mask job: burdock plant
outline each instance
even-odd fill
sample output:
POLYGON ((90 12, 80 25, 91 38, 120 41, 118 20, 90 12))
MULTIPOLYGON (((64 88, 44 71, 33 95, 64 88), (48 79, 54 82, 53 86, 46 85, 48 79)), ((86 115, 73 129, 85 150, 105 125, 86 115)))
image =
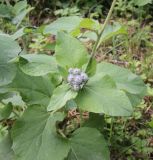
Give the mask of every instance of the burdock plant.
MULTIPOLYGON (((146 88, 141 78, 124 68, 105 62, 97 63, 95 59, 96 52, 101 42, 101 39, 111 16, 116 0, 114 0, 104 24, 94 31, 97 35, 97 39, 90 54, 88 53, 86 48, 80 41, 64 31, 59 31, 56 37, 55 53, 53 56, 37 54, 37 55, 30 54, 18 56, 19 60, 17 65, 17 59, 9 71, 14 67, 13 71, 6 74, 8 78, 12 78, 4 83, 6 85, 0 92, 1 93, 12 91, 19 92, 26 104, 27 108, 23 115, 18 119, 10 130, 11 134, 11 139, 9 135, 0 144, 0 153, 2 152, 2 159, 10 159, 6 157, 14 157, 15 160, 99 160, 110 160, 108 145, 104 138, 102 126, 104 122, 102 118, 106 115, 113 116, 130 116, 132 113, 135 106, 140 103, 145 94, 146 88), (80 116, 73 117, 67 116, 67 110, 74 108, 80 116), (85 121, 81 116, 85 111, 89 116, 85 121), (9 148, 7 153, 3 151, 1 146, 9 148), (12 77, 8 76, 11 72, 15 73, 12 77)), ((10 45, 13 40, 11 38, 9 44, 3 42, 3 50, 5 50, 5 56, 10 52, 13 54, 18 49, 15 49, 17 44, 12 43, 14 50, 9 50, 10 45)), ((91 28, 97 25, 95 22, 88 19, 85 20, 89 26, 85 26, 86 23, 80 24, 86 28, 91 28), (91 26, 88 22, 92 22, 91 26)), ((55 29, 56 28, 52 28, 54 33, 55 29)))

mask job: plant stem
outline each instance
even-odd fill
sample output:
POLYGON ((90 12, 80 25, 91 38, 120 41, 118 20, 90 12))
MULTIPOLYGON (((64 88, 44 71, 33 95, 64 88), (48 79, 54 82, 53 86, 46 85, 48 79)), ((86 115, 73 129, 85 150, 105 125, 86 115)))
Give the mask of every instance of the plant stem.
POLYGON ((94 57, 94 55, 99 45, 101 37, 110 19, 114 8, 116 3, 116 0, 113 0, 111 7, 105 21, 103 26, 102 27, 101 31, 97 40, 98 41, 97 46, 96 46, 94 51, 91 51, 94 53, 92 53, 94 57))
POLYGON ((101 37, 105 29, 105 28, 107 25, 110 19, 114 8, 116 3, 116 0, 113 0, 111 7, 105 21, 99 34, 98 35, 97 39, 92 50, 91 55, 91 56, 87 65, 86 70, 87 72, 88 67, 91 62, 91 61, 95 55, 96 53, 97 48, 98 48, 100 43, 101 37))
POLYGON ((112 116, 111 121, 110 131, 109 144, 111 144, 111 142, 113 130, 114 118, 112 116))
POLYGON ((19 118, 20 117, 17 112, 15 112, 14 110, 12 111, 15 115, 16 116, 19 118))
POLYGON ((67 139, 66 135, 62 132, 63 131, 59 129, 57 130, 58 132, 62 137, 67 139))

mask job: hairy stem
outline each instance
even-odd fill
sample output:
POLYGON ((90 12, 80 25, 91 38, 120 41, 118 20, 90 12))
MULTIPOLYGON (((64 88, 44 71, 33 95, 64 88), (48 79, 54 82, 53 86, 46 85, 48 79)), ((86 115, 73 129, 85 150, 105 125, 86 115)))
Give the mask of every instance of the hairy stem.
POLYGON ((100 40, 105 28, 107 25, 110 19, 115 5, 116 1, 117 0, 113 0, 111 7, 105 21, 99 34, 96 42, 94 46, 92 51, 91 56, 92 58, 94 56, 97 49, 99 45, 100 40))
POLYGON ((116 0, 113 0, 111 7, 105 21, 99 34, 98 35, 97 39, 92 50, 91 55, 91 56, 87 65, 86 70, 87 72, 88 67, 91 62, 91 61, 95 55, 96 53, 97 48, 98 48, 100 43, 101 37, 105 29, 105 28, 107 25, 110 19, 114 8, 116 3, 116 0))

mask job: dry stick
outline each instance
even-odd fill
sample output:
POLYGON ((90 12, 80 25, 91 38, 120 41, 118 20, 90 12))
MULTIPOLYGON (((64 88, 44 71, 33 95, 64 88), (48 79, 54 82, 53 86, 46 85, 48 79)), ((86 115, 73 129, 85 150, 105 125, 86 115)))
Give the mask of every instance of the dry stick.
POLYGON ((92 50, 90 59, 89 60, 86 68, 86 72, 88 68, 90 63, 91 63, 91 61, 95 55, 97 49, 99 45, 101 38, 102 35, 105 29, 105 28, 107 25, 109 21, 111 16, 116 3, 116 0, 113 0, 111 7, 105 21, 103 26, 102 27, 102 28, 99 34, 98 33, 97 41, 96 41, 92 50))

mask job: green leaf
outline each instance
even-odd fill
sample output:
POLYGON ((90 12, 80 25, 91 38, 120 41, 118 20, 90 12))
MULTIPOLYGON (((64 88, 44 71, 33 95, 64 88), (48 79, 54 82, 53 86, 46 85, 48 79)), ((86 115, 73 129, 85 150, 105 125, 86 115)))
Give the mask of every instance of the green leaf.
POLYGON ((54 85, 54 86, 58 86, 62 83, 63 79, 61 75, 59 74, 61 73, 55 73, 57 74, 47 75, 49 76, 51 80, 54 85))
POLYGON ((28 108, 28 109, 25 113, 22 118, 17 121, 14 126, 12 131, 13 145, 13 149, 15 153, 19 158, 19 160, 63 160, 67 155, 69 150, 68 141, 57 134, 55 125, 57 120, 58 121, 59 121, 63 120, 63 116, 62 113, 57 113, 53 115, 48 114, 44 108, 45 107, 36 106, 32 106, 28 108))
POLYGON ((18 2, 14 5, 13 10, 14 14, 17 15, 22 11, 26 9, 28 5, 27 6, 27 1, 25 0, 23 0, 18 2))
POLYGON ((85 121, 86 122, 82 125, 85 127, 96 128, 101 131, 103 130, 104 124, 104 115, 102 114, 93 113, 89 113, 89 119, 85 121))
POLYGON ((67 84, 63 84, 61 85, 55 89, 52 96, 49 104, 47 108, 48 111, 52 111, 57 110, 61 108, 66 105, 67 101, 68 101, 75 98, 77 96, 77 92, 71 90, 69 85, 67 84))
POLYGON ((108 160, 110 159, 109 155, 109 151, 106 143, 103 136, 102 135, 98 130, 91 128, 84 127, 77 130, 76 130, 72 136, 71 141, 71 148, 70 152, 68 156, 68 160, 108 160))
POLYGON ((10 103, 14 106, 18 106, 22 107, 26 105, 25 104, 23 100, 22 99, 22 98, 18 92, 10 92, 4 95, 6 96, 3 98, 3 103, 5 104, 9 104, 10 103))
POLYGON ((15 42, 12 38, 7 35, 3 34, 0 34, 0 51, 1 49, 0 56, 0 74, 1 72, 0 81, 0 86, 6 85, 10 83, 14 78, 16 73, 16 69, 15 65, 11 64, 8 64, 9 61, 14 58, 18 56, 18 55, 21 50, 21 49, 17 43, 18 42, 15 42))
POLYGON ((82 19, 76 16, 70 16, 68 17, 63 17, 58 19, 45 27, 44 32, 44 34, 48 34, 48 33, 52 34, 57 35, 58 32, 61 31, 66 31, 70 33, 71 32, 76 29, 79 25, 81 20, 82 19))
POLYGON ((58 66, 58 70, 60 75, 61 75, 66 82, 68 75, 68 69, 64 68, 60 66, 58 66))
POLYGON ((16 74, 16 69, 15 65, 11 64, 4 63, 6 64, 0 64, 0 74, 1 72, 0 81, 0 86, 6 85, 10 83, 11 83, 14 78, 16 74))
POLYGON ((18 43, 13 40, 14 39, 9 36, 5 34, 0 34, 0 51, 1 49, 0 56, 0 64, 2 64, 6 63, 12 59, 16 57, 17 57, 21 50, 21 49, 18 44, 18 43))
POLYGON ((37 104, 48 105, 50 98, 52 94, 52 92, 54 88, 54 86, 50 79, 46 76, 42 77, 35 77, 29 76, 25 74, 19 70, 18 69, 16 76, 13 81, 12 83, 5 87, 10 91, 16 91, 20 92, 21 95, 24 101, 28 103, 26 104, 37 104))
POLYGON ((12 16, 12 6, 8 6, 3 4, 0 4, 0 17, 5 18, 11 18, 12 16))
POLYGON ((13 127, 12 131, 13 145, 13 149, 15 153, 19 160, 62 160, 67 157, 69 152, 77 158, 77 160, 109 160, 109 152, 105 141, 103 137, 99 131, 95 129, 85 128, 81 128, 75 131, 69 139, 63 137, 57 134, 56 127, 56 121, 60 121, 64 118, 62 113, 49 114, 45 111, 44 107, 36 106, 30 106, 24 114, 23 117, 16 121, 15 125, 13 127))
POLYGON ((85 66, 85 69, 87 67, 86 72, 88 76, 93 76, 96 72, 97 65, 97 61, 95 59, 91 59, 91 62, 90 60, 89 65, 88 62, 85 66), (86 66, 88 65, 88 67, 86 66))
POLYGON ((109 25, 105 28, 104 33, 103 33, 101 38, 101 42, 105 41, 105 40, 110 38, 119 34, 128 34, 127 30, 126 30, 125 26, 122 25, 118 23, 114 23, 113 25, 109 25))
POLYGON ((30 7, 26 9, 25 9, 16 15, 17 16, 12 19, 12 23, 17 25, 18 26, 19 26, 24 18, 25 18, 26 14, 27 14, 32 10, 35 8, 30 7))
MULTIPOLYGON (((128 34, 126 28, 118 23, 114 23, 113 25, 107 25, 107 26, 104 31, 101 37, 101 39, 98 45, 99 45, 107 40, 108 40, 115 36, 124 34, 128 34)), ((92 40, 96 41, 97 39, 97 34, 95 32, 91 31, 86 31, 88 32, 85 32, 83 36, 84 36, 92 40)))
POLYGON ((142 0, 135 0, 134 3, 135 5, 140 6, 145 6, 147 4, 152 4, 152 0, 144 0, 146 1, 142 0))
POLYGON ((78 27, 87 29, 92 30, 96 30, 96 31, 100 29, 100 25, 99 22, 92 19, 86 18, 82 19, 82 21, 80 22, 80 26, 78 27))
POLYGON ((100 39, 99 45, 109 39, 115 36, 123 34, 128 34, 128 33, 125 27, 119 24, 119 23, 115 23, 112 25, 107 25, 107 26, 104 31, 101 37, 101 41, 100 39))
POLYGON ((87 32, 83 33, 83 37, 89 38, 91 40, 96 41, 97 39, 97 34, 93 31, 85 31, 87 32))
POLYGON ((125 92, 121 90, 116 88, 116 84, 115 83, 111 77, 106 75, 105 76, 101 74, 98 74, 89 79, 88 83, 84 87, 78 94, 77 98, 76 99, 78 105, 80 109, 85 110, 90 112, 99 113, 104 113, 113 116, 128 116, 132 114, 133 109, 128 97, 126 96, 125 92))
POLYGON ((78 108, 77 107, 77 105, 74 100, 70 99, 72 100, 67 101, 66 105, 65 106, 65 110, 68 111, 74 109, 78 108))
POLYGON ((81 33, 81 31, 79 27, 77 28, 70 33, 73 37, 78 37, 81 33))
POLYGON ((1 123, 0 126, 0 142, 3 141, 8 134, 8 126, 3 126, 5 125, 1 123))
POLYGON ((4 90, 4 93, 2 88, 0 88, 0 89, 0 101, 6 98, 7 98, 8 94, 7 91, 4 90), (2 91, 2 94, 1 92, 2 91), (2 90, 1 90, 1 89, 2 89, 2 90))
POLYGON ((152 119, 149 123, 148 121, 148 125, 152 128, 153 128, 153 117, 152 119))
POLYGON ((115 82, 118 88, 128 92, 132 94, 141 95, 142 93, 142 97, 144 94, 145 96, 146 88, 144 84, 144 83, 140 77, 134 74, 130 71, 127 69, 120 67, 119 66, 104 62, 97 65, 97 71, 98 75, 100 73, 111 76, 115 82))
POLYGON ((153 88, 151 86, 147 86, 147 96, 153 96, 153 88))
POLYGON ((12 10, 12 12, 13 12, 15 16, 12 20, 13 24, 16 24, 18 27, 24 18, 25 18, 26 14, 28 14, 33 8, 29 6, 29 8, 26 0, 22 0, 22 1, 17 2, 14 6, 12 10))
POLYGON ((130 101, 133 107, 135 107, 141 103, 143 96, 144 95, 140 95, 132 94, 127 92, 126 94, 130 101))
POLYGON ((55 114, 50 116, 47 122, 44 133, 43 134, 42 144, 42 148, 39 154, 38 155, 38 159, 41 160, 58 160, 62 160, 67 156, 69 149, 68 140, 64 138, 57 134, 57 132, 55 126, 56 122, 59 121, 63 120, 64 117, 62 113, 57 113, 55 114), (57 153, 58 150, 58 155, 57 153))
POLYGON ((12 111, 13 107, 11 103, 6 104, 8 105, 3 106, 2 104, 2 107, 0 103, 0 120, 5 119, 9 117, 12 111))
POLYGON ((0 141, 0 159, 3 160, 13 160, 14 158, 13 159, 14 155, 13 150, 11 148, 12 144, 11 140, 10 135, 7 135, 6 137, 1 140, 3 141, 0 141))
POLYGON ((73 67, 77 67, 79 68, 86 63, 87 63, 88 59, 88 54, 86 49, 84 45, 76 39, 67 34, 63 32, 59 32, 57 38, 57 44, 55 49, 55 53, 56 59, 59 64, 65 68, 73 67))
POLYGON ((25 55, 21 55, 22 58, 20 58, 19 65, 21 70, 26 74, 27 74, 31 76, 41 76, 45 75, 49 73, 54 73, 58 72, 57 66, 56 62, 55 57, 42 54, 43 55, 39 54, 29 54, 25 55))
POLYGON ((26 34, 24 31, 26 27, 24 27, 18 30, 13 34, 10 36, 15 40, 21 37, 26 34))

